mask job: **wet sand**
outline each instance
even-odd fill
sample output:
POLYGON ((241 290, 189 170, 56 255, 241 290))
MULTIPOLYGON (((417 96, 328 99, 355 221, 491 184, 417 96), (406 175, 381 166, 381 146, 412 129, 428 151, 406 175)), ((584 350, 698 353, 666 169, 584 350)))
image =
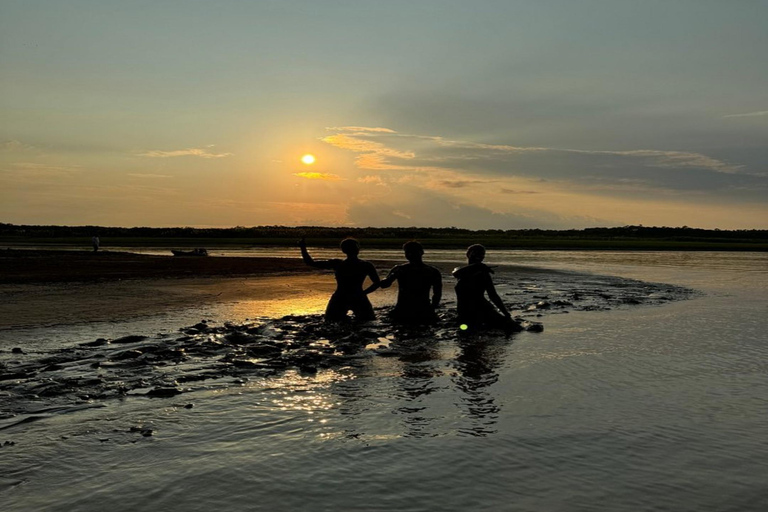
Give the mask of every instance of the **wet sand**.
POLYGON ((100 251, 96 253, 88 251, 32 250, 7 249, 0 251, 0 284, 60 283, 71 282, 99 282, 132 279, 188 278, 207 277, 236 277, 285 273, 308 273, 313 271, 299 259, 261 257, 257 258, 239 257, 181 257, 148 255, 123 252, 100 251))
POLYGON ((212 277, 207 278, 139 279, 93 283, 45 283, 0 285, 0 330, 26 327, 68 324, 87 322, 120 321, 218 302, 230 302, 254 300, 267 301, 278 299, 289 299, 308 293, 332 293, 334 284, 332 277, 300 274, 289 278, 282 276, 272 276, 232 278, 212 277))
POLYGON ((324 290, 333 285, 327 279, 310 279, 317 276, 298 259, 218 257, 165 257, 116 252, 52 251, 0 250, 0 329, 94 321, 118 321, 211 302, 292 297, 303 288, 324 290), (289 280, 282 279, 287 274, 296 277, 289 280))

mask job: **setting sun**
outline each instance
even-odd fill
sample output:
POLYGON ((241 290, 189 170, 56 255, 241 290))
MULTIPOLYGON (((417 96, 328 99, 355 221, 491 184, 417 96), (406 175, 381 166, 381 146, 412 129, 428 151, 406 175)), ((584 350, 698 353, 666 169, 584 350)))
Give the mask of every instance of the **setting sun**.
POLYGON ((314 163, 316 159, 315 159, 314 155, 310 154, 306 154, 301 157, 301 161, 306 165, 310 165, 314 163))

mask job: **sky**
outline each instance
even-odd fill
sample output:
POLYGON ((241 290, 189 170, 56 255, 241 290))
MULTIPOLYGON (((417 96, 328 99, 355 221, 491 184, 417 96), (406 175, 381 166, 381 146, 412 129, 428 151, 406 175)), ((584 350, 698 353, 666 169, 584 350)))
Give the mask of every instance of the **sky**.
POLYGON ((468 1, 204 0, 0 0, 0 223, 135 226, 233 226, 284 225, 461 227, 475 229, 554 229, 633 225, 768 230, 768 0, 605 0, 468 1), (305 153, 316 156, 312 165, 300 161, 305 153))

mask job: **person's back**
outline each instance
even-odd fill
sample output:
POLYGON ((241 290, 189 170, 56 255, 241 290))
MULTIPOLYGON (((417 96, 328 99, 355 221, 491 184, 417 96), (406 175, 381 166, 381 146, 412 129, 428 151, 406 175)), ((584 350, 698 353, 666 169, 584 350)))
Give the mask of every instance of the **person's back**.
POLYGON ((300 242, 300 246, 303 260, 309 265, 317 268, 334 270, 337 288, 331 297, 326 309, 325 315, 326 321, 341 321, 347 319, 347 312, 352 310, 356 321, 367 321, 375 318, 372 306, 367 296, 369 292, 377 288, 380 280, 374 266, 370 263, 358 258, 359 250, 359 245, 356 240, 348 238, 341 242, 341 249, 347 255, 346 259, 336 259, 316 261, 309 255, 304 238, 300 242), (362 287, 366 277, 370 278, 373 285, 364 291, 362 287))
POLYGON ((370 275, 371 271, 376 272, 372 264, 358 258, 348 259, 334 259, 329 261, 333 262, 331 267, 334 271, 337 284, 337 291, 346 294, 354 294, 362 292, 362 287, 366 277, 370 275))
POLYGON ((453 274, 458 280, 455 287, 457 302, 457 319, 463 328, 477 329, 485 327, 502 328, 508 333, 521 330, 520 325, 511 316, 495 289, 491 275, 494 271, 482 262, 485 256, 485 248, 481 245, 477 244, 469 247, 467 251, 468 265, 454 270, 453 274), (491 301, 485 300, 486 293, 491 301))
POLYGON ((398 283, 398 296, 396 305, 391 314, 392 319, 399 322, 420 324, 433 323, 438 320, 435 310, 438 306, 442 295, 442 277, 438 269, 422 262, 423 249, 418 242, 409 242, 404 245, 405 254, 410 263, 394 266, 387 278, 383 280, 381 286, 385 288, 390 286, 395 279, 398 283), (432 296, 430 299, 430 290, 432 290, 432 296))
POLYGON ((483 303, 487 303, 485 296, 486 291, 493 287, 491 275, 493 271, 486 264, 477 262, 466 266, 456 270, 453 274, 458 280, 455 286, 457 301, 457 309, 460 320, 475 317, 474 310, 485 307, 483 303))

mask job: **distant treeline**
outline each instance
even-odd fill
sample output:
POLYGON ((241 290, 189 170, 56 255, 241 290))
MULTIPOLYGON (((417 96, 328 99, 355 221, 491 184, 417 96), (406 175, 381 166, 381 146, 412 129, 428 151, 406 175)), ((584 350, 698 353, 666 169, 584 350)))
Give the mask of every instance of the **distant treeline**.
POLYGON ((765 243, 768 239, 768 230, 726 230, 683 227, 648 227, 640 225, 619 227, 560 230, 527 229, 505 230, 474 230, 455 228, 374 228, 299 226, 301 227, 273 226, 210 228, 177 227, 172 228, 81 226, 57 226, 17 225, 0 223, 0 237, 13 238, 82 239, 97 235, 103 238, 161 239, 223 239, 252 240, 257 244, 262 239, 296 239, 300 237, 339 240, 345 237, 382 240, 406 240, 415 239, 425 241, 434 240, 469 239, 513 242, 517 239, 526 240, 608 240, 612 241, 629 240, 649 240, 679 242, 718 242, 765 243))

